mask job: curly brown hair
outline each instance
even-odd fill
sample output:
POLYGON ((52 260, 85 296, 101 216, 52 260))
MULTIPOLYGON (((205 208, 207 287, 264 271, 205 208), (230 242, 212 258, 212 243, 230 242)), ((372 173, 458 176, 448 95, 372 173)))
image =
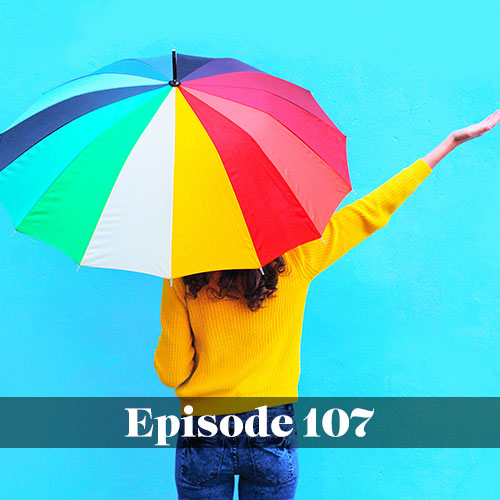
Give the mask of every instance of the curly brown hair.
POLYGON ((213 275, 217 272, 221 272, 217 284, 220 290, 216 290, 213 286, 208 286, 207 293, 211 299, 220 300, 226 297, 237 299, 243 297, 246 299, 248 307, 254 312, 261 308, 265 299, 272 296, 277 290, 277 284, 279 275, 284 273, 286 269, 286 264, 283 256, 280 256, 262 268, 264 275, 260 268, 256 269, 231 270, 215 271, 199 273, 181 278, 186 286, 186 295, 192 298, 196 299, 199 291, 204 287, 209 284, 213 275), (237 293, 232 296, 231 292, 237 293))

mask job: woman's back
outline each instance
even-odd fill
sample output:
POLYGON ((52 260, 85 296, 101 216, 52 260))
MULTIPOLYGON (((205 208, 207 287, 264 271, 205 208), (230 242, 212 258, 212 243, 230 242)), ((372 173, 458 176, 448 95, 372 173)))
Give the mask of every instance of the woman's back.
MULTIPOLYGON (((310 281, 303 271, 296 249, 283 255, 286 265, 285 273, 279 275, 278 290, 270 297, 266 299, 256 312, 247 307, 246 300, 226 297, 220 300, 210 299, 208 286, 217 286, 218 273, 214 275, 212 281, 198 293, 197 299, 185 297, 185 286, 181 279, 173 280, 173 287, 166 279, 163 292, 172 299, 168 302, 177 301, 177 307, 186 309, 189 322, 179 321, 170 327, 180 332, 189 328, 195 332, 193 352, 196 368, 189 379, 176 389, 176 395, 182 399, 182 405, 191 404, 199 414, 228 411, 247 411, 254 408, 252 402, 244 399, 254 397, 286 397, 288 402, 296 401, 300 367, 300 341, 306 296, 310 281), (200 407, 203 401, 191 399, 200 396, 242 398, 231 402, 231 408, 214 408, 214 401, 210 399, 210 408, 200 407)), ((169 363, 172 372, 183 373, 179 379, 170 381, 174 385, 187 374, 181 370, 186 362, 174 357, 169 363), (176 359, 181 363, 176 368, 176 359)), ((220 400, 225 407, 230 402, 220 400)), ((173 346, 166 347, 175 351, 173 346)), ((163 317, 169 314, 163 311, 163 317)))
MULTIPOLYGON (((174 279, 171 287, 167 279, 164 283, 161 316, 162 332, 155 355, 155 367, 162 382, 170 387, 176 388, 175 394, 181 398, 182 406, 192 404, 195 415, 233 413, 251 410, 255 407, 249 398, 258 397, 282 398, 277 404, 296 402, 300 369, 300 343, 304 309, 308 288, 312 279, 352 248, 388 222, 392 214, 432 171, 427 163, 419 159, 366 196, 338 210, 332 217, 320 239, 305 243, 285 253, 286 272, 279 275, 277 291, 263 302, 263 307, 255 311, 250 310, 245 300, 226 297, 221 300, 213 300, 207 294, 207 287, 202 288, 195 299, 185 296, 185 286, 181 278, 174 279)), ((215 273, 212 283, 217 290, 215 273)))

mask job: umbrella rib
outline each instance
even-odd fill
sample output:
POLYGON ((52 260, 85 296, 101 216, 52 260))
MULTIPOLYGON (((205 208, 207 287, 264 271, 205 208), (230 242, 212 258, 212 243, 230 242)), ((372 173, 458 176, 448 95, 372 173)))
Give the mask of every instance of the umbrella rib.
MULTIPOLYGON (((259 70, 256 72, 266 75, 275 80, 277 80, 288 86, 305 91, 310 93, 310 90, 307 89, 290 81, 276 76, 258 69, 253 68, 259 70)), ((238 71, 234 71, 226 73, 222 73, 215 75, 211 76, 219 76, 223 74, 246 73, 256 73, 248 71, 240 70, 238 71)), ((203 85, 202 80, 206 79, 211 77, 200 77, 189 81, 189 83, 193 83, 200 82, 199 85, 203 85)), ((229 87, 230 85, 219 84, 219 86, 229 87)), ((246 87, 238 87, 241 88, 248 88, 246 87)), ((206 84, 209 85, 211 84, 206 84)))
MULTIPOLYGON (((32 205, 30 209, 19 223, 15 229, 18 230, 18 229, 31 212, 33 209, 50 189, 64 173, 70 165, 100 138, 104 134, 130 115, 128 114, 118 120, 118 121, 113 123, 108 127, 98 136, 93 139, 80 150, 52 181, 38 198, 36 202, 32 205)), ((158 96, 156 95, 144 103, 142 103, 139 107, 134 109, 131 113, 144 106, 148 104, 158 96)))
MULTIPOLYGON (((204 67, 208 64, 212 62, 213 62, 213 58, 212 60, 206 62, 201 65, 186 75, 184 76, 182 80, 187 82, 191 80, 187 80, 189 76, 190 75, 204 67)), ((197 81, 195 80, 197 79, 193 80, 191 81, 197 81)))
MULTIPOLYGON (((338 127, 332 122, 327 122, 302 106, 291 100, 267 89, 263 88, 249 87, 245 86, 225 85, 212 85, 196 84, 197 86, 202 87, 206 87, 215 88, 219 87, 240 89, 260 91, 266 92, 277 97, 286 101, 307 113, 313 116, 321 121, 341 134, 346 137, 338 127)), ((188 89, 191 81, 183 85, 188 89)), ((309 90, 298 87, 305 91, 310 93, 313 98, 312 94, 309 90)), ((229 100, 233 100, 225 97, 221 97, 229 100)), ((196 87, 195 90, 199 90, 196 87)))
MULTIPOLYGON (((103 206, 102 212, 98 218, 92 234, 89 239, 87 246, 82 256, 82 263, 84 260, 87 252, 92 242, 93 238, 97 231, 102 218, 113 192, 116 188, 117 183, 120 181, 120 176, 122 176, 125 167, 130 156, 140 140, 142 135, 148 127, 151 122, 160 110, 162 103, 155 112, 151 120, 137 140, 131 149, 120 170, 113 185, 103 206)), ((172 183, 172 211, 171 209, 172 219, 173 219, 173 181, 172 183)), ((172 273, 172 261, 170 261, 170 276, 172 273)), ((144 105, 145 106, 151 101, 147 101, 144 105)), ((172 177, 173 175, 173 171, 174 165, 172 168, 172 177)), ((171 222, 171 229, 172 227, 173 220, 171 222)), ((175 108, 174 110, 174 117, 175 115, 175 108)), ((89 267, 95 267, 93 266, 86 266, 89 267)), ((145 274, 151 274, 150 272, 145 274)), ((175 130, 174 135, 175 137, 175 130)))
MULTIPOLYGON (((31 106, 6 129, 0 134, 0 136, 24 121, 43 111, 73 98, 104 91, 111 90, 115 90, 138 87, 164 86, 167 84, 162 81, 134 75, 128 75, 113 73, 106 73, 121 76, 131 76, 143 79, 144 80, 149 80, 156 83, 142 83, 139 85, 130 85, 114 86, 90 90, 83 92, 70 95, 63 99, 52 103, 44 107, 33 113, 29 114, 29 113, 40 101, 35 101, 31 106), (24 116, 22 120, 20 118, 24 116)), ((42 97, 56 89, 77 80, 94 76, 100 76, 95 74, 91 74, 78 78, 76 78, 42 93, 42 97)), ((149 90, 145 90, 146 93, 149 90)))
MULTIPOLYGON (((45 139, 58 130, 81 117, 85 116, 89 113, 93 112, 121 101, 125 101, 136 96, 157 90, 166 87, 166 84, 162 85, 153 85, 154 89, 148 89, 138 93, 117 99, 117 100, 105 103, 93 109, 88 110, 83 113, 68 120, 58 126, 42 137, 41 137, 36 140, 26 149, 18 154, 2 167, 0 164, 0 171, 6 168, 33 147, 45 139)), ((132 89, 140 87, 121 87, 96 91, 70 97, 41 110, 33 115, 29 116, 24 120, 18 123, 1 134, 0 135, 0 143, 5 135, 11 132, 15 127, 19 127, 27 121, 32 120, 51 109, 61 106, 68 101, 87 95, 93 94, 97 94, 113 90, 132 89)), ((151 87, 148 85, 144 87, 151 87)))
MULTIPOLYGON (((135 61, 145 65, 149 67, 155 71, 156 72, 163 75, 163 73, 153 66, 141 59, 135 58, 127 58, 116 62, 133 61, 135 61)), ((170 79, 165 75, 164 75, 166 79, 165 81, 167 81, 170 79)), ((116 63, 112 63, 110 64, 114 64, 116 63)), ((130 73, 125 73, 128 74, 130 73)))
MULTIPOLYGON (((302 144, 316 155, 326 167, 334 171, 347 187, 352 189, 350 185, 344 177, 339 174, 336 170, 328 165, 328 164, 318 152, 305 142, 305 141, 286 125, 279 120, 270 113, 235 100, 227 97, 216 96, 213 94, 196 89, 193 89, 202 93, 232 102, 246 107, 255 111, 260 112, 269 116, 277 123, 281 126, 287 130, 296 137, 302 144)), ((301 106, 296 106, 300 109, 308 113, 308 111, 303 109, 301 106)), ((294 104, 293 102, 283 98, 283 99, 292 104, 294 104)), ((269 92, 270 93, 278 97, 282 97, 276 94, 269 92)), ((309 113, 317 119, 316 115, 309 113)), ((252 89, 255 90, 262 90, 260 89, 252 89)), ((237 88, 242 88, 240 87, 234 87, 237 88)), ((210 105, 206 103, 206 101, 205 104, 210 105)))
MULTIPOLYGON (((89 74, 74 78, 58 85, 42 93, 42 95, 48 93, 72 82, 83 79, 95 76, 101 74, 113 74, 117 75, 138 76, 148 80, 160 82, 165 82, 168 80, 156 80, 152 78, 143 76, 141 75, 137 75, 129 73, 103 72, 101 73, 94 72, 89 74)), ((154 83, 149 85, 155 85, 154 83)), ((134 60, 133 58, 129 60, 134 60)))
POLYGON ((247 72, 252 73, 258 73, 269 74, 265 72, 240 60, 233 58, 215 58, 211 60, 204 63, 183 77, 182 81, 189 82, 193 82, 206 77, 198 77, 192 80, 188 80, 189 76, 203 68, 209 64, 213 64, 222 60, 228 60, 235 61, 242 64, 247 67, 248 67, 253 69, 257 71, 251 71, 239 69, 234 71, 229 71, 221 73, 217 73, 217 76, 235 73, 243 73, 247 72))
MULTIPOLYGON (((298 204, 302 209, 307 216, 307 219, 311 227, 319 233, 318 239, 322 235, 321 231, 316 226, 310 217, 304 206, 290 187, 288 183, 265 152, 262 149, 260 145, 250 133, 245 130, 227 116, 221 115, 226 119, 232 123, 246 135, 256 146, 262 154, 269 162, 273 169, 280 178, 283 179, 287 192, 295 199, 298 204)), ((203 103, 216 113, 220 115, 221 113, 209 104, 203 101, 203 103)), ((193 94, 189 94, 196 98, 193 94)), ((192 111, 196 114, 195 110, 192 111)), ((213 145, 217 148, 216 144, 213 145)))

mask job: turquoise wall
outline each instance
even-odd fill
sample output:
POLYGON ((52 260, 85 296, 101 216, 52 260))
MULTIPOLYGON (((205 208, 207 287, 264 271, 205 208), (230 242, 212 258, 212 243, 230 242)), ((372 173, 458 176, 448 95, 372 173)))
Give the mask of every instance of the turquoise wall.
MULTIPOLYGON (((437 145, 450 131, 478 121, 499 107, 500 79, 498 28, 500 5, 495 1, 478 0, 470 4, 448 1, 316 2, 203 2, 26 0, 22 2, 0 2, 0 130, 6 128, 45 90, 121 58, 161 56, 174 48, 183 53, 235 58, 308 88, 348 138, 348 153, 354 190, 342 204, 366 194, 437 145)), ((500 132, 496 130, 456 150, 444 160, 395 214, 388 225, 346 255, 311 283, 304 322, 300 395, 315 396, 498 396, 500 373, 500 236, 498 217, 500 210, 500 132)), ((160 384, 152 365, 158 334, 161 279, 126 272, 81 268, 56 249, 14 231, 8 215, 0 205, 0 396, 160 396, 174 393, 160 384)), ((499 498, 498 450, 448 449, 300 450, 301 476, 297 498, 444 499, 499 498)), ((53 450, 0 450, 0 481, 5 499, 174 499, 173 450, 53 450)))

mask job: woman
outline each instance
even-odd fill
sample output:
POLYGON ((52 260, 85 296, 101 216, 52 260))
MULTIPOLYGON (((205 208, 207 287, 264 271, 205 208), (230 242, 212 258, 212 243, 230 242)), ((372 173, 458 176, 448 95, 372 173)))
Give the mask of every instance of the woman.
MULTIPOLYGON (((293 419, 300 369, 300 338, 307 291, 312 279, 355 246, 388 223, 391 216, 444 157, 460 144, 484 134, 500 121, 500 109, 481 122, 453 132, 435 149, 406 168, 369 194, 334 213, 321 238, 296 247, 264 267, 264 274, 259 270, 237 270, 198 274, 164 282, 161 316, 162 331, 155 354, 154 364, 160 380, 174 391, 181 401, 181 413, 194 415, 195 431, 199 415, 216 415, 217 425, 226 414, 237 414, 243 422, 257 413, 257 406, 267 405, 269 421, 277 415, 289 415, 293 419)), ((239 475, 239 499, 294 499, 299 470, 296 443, 296 428, 286 439, 275 436, 250 438, 244 433, 231 438, 219 432, 213 437, 182 437, 183 430, 181 426, 176 451, 176 484, 179 499, 233 499, 234 475, 239 475)), ((235 425, 229 425, 230 436, 235 425)))

